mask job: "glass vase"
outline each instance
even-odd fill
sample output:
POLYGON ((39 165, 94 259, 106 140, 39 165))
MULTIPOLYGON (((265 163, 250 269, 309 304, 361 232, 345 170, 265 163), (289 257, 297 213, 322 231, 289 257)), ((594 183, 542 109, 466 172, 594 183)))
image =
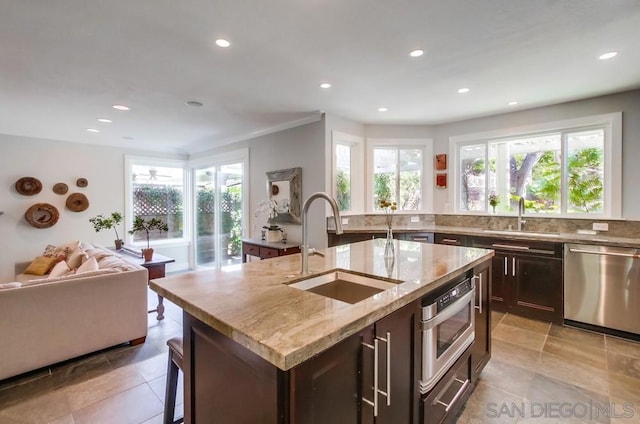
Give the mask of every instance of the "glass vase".
POLYGON ((384 258, 394 258, 395 256, 395 250, 393 238, 393 233, 391 228, 388 228, 387 231, 384 254, 384 258))

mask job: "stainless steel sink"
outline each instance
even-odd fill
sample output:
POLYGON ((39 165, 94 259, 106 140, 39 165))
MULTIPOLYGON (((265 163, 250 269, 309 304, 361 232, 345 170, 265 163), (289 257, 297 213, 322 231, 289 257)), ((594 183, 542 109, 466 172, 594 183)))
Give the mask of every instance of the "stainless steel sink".
POLYGON ((486 233, 502 235, 519 235, 526 236, 547 237, 559 237, 558 233, 533 232, 513 230, 494 230, 486 229, 482 232, 486 233))
POLYGON ((288 284, 291 287, 310 292, 344 302, 352 304, 359 302, 383 291, 394 287, 403 281, 395 280, 385 280, 373 277, 369 277, 340 270, 334 270, 327 273, 313 276, 288 284))

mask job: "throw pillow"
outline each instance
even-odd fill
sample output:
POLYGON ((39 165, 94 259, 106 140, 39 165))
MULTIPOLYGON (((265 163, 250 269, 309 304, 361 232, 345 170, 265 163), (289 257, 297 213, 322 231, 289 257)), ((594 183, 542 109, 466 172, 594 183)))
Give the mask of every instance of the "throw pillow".
POLYGON ((38 275, 41 276, 47 274, 57 261, 57 258, 53 257, 37 256, 31 263, 24 272, 26 274, 38 275))
POLYGON ((49 274, 49 278, 54 278, 59 277, 64 275, 70 271, 69 267, 65 261, 59 261, 53 268, 49 274))
POLYGON ((99 269, 98 264, 95 258, 93 257, 91 258, 90 258, 81 265, 80 265, 76 271, 76 274, 78 274, 91 271, 95 271, 99 269))
POLYGON ((66 261, 69 268, 74 269, 79 267, 88 257, 84 250, 78 247, 72 251, 67 257, 66 261))
POLYGON ((12 282, 8 283, 0 284, 0 290, 3 289, 18 288, 22 286, 22 283, 18 282, 12 282))

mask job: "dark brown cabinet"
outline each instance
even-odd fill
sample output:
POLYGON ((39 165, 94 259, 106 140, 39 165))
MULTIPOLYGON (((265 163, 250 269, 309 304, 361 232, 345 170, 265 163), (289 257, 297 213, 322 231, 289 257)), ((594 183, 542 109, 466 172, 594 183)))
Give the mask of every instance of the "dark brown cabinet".
POLYGON ((416 327, 415 323, 419 308, 417 302, 413 302, 288 371, 282 371, 252 352, 188 314, 184 313, 185 424, 220 423, 261 423, 265 424, 306 423, 370 423, 374 424, 418 423, 418 379, 416 327), (377 415, 372 406, 375 396, 374 374, 378 374, 377 397, 377 415))
POLYGON ((457 246, 467 246, 467 238, 465 235, 442 233, 435 233, 434 238, 434 243, 439 244, 443 244, 457 246))
POLYGON ((498 240, 478 237, 473 239, 473 246, 495 249, 496 253, 492 261, 492 275, 491 300, 495 309, 537 319, 559 323, 563 322, 563 280, 562 243, 512 240, 498 240))
MULTIPOLYGON (((362 424, 374 424, 417 423, 418 381, 418 357, 419 353, 416 349, 418 338, 416 320, 418 319, 419 305, 415 302, 402 308, 377 322, 365 335, 363 341, 362 366, 362 424), (377 400, 374 378, 378 373, 377 400), (373 408, 377 402, 377 413, 373 408), (377 361, 378 368, 374 369, 377 361), (378 358, 375 360, 376 350, 378 358)), ((350 422, 348 421, 324 421, 328 422, 350 422)))
POLYGON ((491 355, 491 273, 490 261, 474 268, 474 275, 476 294, 475 307, 475 337, 474 342, 470 349, 472 369, 472 376, 474 381, 476 380, 490 359, 491 355))

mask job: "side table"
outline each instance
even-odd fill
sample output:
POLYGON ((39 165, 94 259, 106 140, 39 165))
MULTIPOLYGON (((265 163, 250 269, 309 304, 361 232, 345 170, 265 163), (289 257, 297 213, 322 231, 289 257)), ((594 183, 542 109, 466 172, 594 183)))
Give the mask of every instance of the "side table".
POLYGON ((247 255, 255 256, 264 259, 298 253, 300 253, 300 243, 289 241, 287 243, 277 242, 272 243, 259 239, 242 239, 242 262, 247 263, 247 255))
MULTIPOLYGON (((116 250, 110 249, 117 253, 126 261, 130 263, 142 266, 148 270, 148 279, 150 280, 165 277, 165 270, 166 264, 175 262, 174 258, 167 257, 154 252, 153 256, 151 261, 146 261, 141 257, 134 254, 126 250, 116 250)), ((158 304, 156 309, 149 310, 148 313, 157 312, 157 320, 161 320, 164 319, 164 312, 165 308, 163 304, 163 297, 158 294, 158 304)))

